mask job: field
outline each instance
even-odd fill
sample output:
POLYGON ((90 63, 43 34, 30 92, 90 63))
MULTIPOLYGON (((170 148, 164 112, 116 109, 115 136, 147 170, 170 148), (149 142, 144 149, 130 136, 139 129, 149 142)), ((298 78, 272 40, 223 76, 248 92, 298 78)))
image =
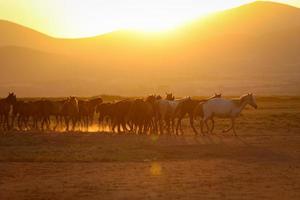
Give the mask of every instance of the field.
POLYGON ((300 199, 300 97, 259 97, 258 102, 258 111, 251 108, 245 110, 237 122, 237 131, 238 137, 233 137, 231 133, 225 134, 220 132, 229 122, 225 120, 217 120, 215 135, 194 136, 186 121, 185 134, 181 136, 142 136, 106 133, 87 133, 77 132, 71 133, 55 132, 3 132, 0 136, 0 199, 102 199, 300 199))

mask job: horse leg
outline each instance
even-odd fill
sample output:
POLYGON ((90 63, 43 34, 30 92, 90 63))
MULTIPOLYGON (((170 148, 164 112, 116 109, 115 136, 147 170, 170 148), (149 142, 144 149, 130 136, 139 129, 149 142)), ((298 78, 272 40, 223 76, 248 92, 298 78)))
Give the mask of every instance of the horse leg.
POLYGON ((181 116, 179 116, 176 124, 175 134, 178 135, 179 135, 178 130, 179 132, 179 127, 181 123, 181 119, 182 120, 181 116))
POLYGON ((21 130, 20 123, 20 114, 17 118, 17 126, 19 130, 21 130))
POLYGON ((13 130, 15 123, 16 115, 14 114, 13 113, 11 124, 10 126, 13 130))
POLYGON ((8 130, 9 130, 9 114, 6 114, 5 117, 5 127, 6 125, 5 129, 8 130))
POLYGON ((69 117, 67 116, 64 117, 66 128, 67 133, 69 130, 69 117))
POLYGON ((235 128, 235 118, 232 118, 232 129, 235 136, 237 136, 235 128))
POLYGON ((194 118, 192 113, 189 114, 190 125, 196 136, 197 134, 198 136, 198 133, 194 125, 194 118))
POLYGON ((210 130, 210 133, 213 134, 214 127, 215 123, 213 118, 211 118, 212 124, 212 126, 210 130))
POLYGON ((158 119, 160 120, 158 121, 159 123, 160 134, 163 135, 164 132, 163 127, 163 123, 162 119, 158 119))
POLYGON ((208 118, 206 118, 203 120, 206 127, 208 131, 208 133, 210 129, 208 123, 208 118))
MULTIPOLYGON (((234 128, 234 118, 231 118, 231 126, 227 129, 223 130, 223 133, 227 133, 228 132, 234 128)), ((235 129, 234 132, 235 134, 235 129)))
POLYGON ((51 121, 50 114, 47 118, 47 130, 50 130, 51 121))
POLYGON ((121 125, 122 128, 124 133, 126 133, 128 131, 125 120, 122 120, 121 125))
POLYGON ((175 128, 175 118, 172 117, 170 121, 171 123, 170 122, 171 126, 171 133, 174 134, 175 128))
POLYGON ((41 122, 41 129, 43 132, 44 129, 45 117, 42 117, 41 122))
POLYGON ((77 117, 72 117, 72 131, 75 131, 77 121, 77 117))
POLYGON ((55 115, 55 119, 56 123, 53 129, 55 131, 59 124, 59 120, 58 115, 55 115))
POLYGON ((84 117, 84 124, 83 122, 84 128, 82 129, 86 129, 87 133, 88 132, 89 124, 89 120, 88 115, 84 117))
POLYGON ((170 118, 168 118, 166 119, 167 133, 170 134, 171 133, 171 129, 170 131, 171 128, 170 125, 171 127, 171 122, 170 118))

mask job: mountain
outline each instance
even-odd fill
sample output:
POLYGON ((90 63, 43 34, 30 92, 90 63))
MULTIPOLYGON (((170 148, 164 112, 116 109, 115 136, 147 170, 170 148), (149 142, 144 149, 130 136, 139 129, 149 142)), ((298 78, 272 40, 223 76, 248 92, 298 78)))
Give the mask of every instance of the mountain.
POLYGON ((125 30, 118 31, 90 38, 72 39, 59 39, 48 36, 31 29, 6 21, 0 21, 0 77, 1 83, 0 94, 4 95, 10 90, 14 90, 21 95, 45 96, 76 95, 94 95, 100 93, 105 93, 127 95, 143 95, 156 92, 161 93, 167 90, 179 95, 208 95, 217 90, 226 94, 239 94, 250 90, 259 94, 276 94, 297 95, 300 91, 296 86, 300 83, 298 79, 300 72, 300 9, 282 4, 266 2, 256 2, 213 14, 204 18, 196 19, 173 30, 162 34, 148 34, 125 30))

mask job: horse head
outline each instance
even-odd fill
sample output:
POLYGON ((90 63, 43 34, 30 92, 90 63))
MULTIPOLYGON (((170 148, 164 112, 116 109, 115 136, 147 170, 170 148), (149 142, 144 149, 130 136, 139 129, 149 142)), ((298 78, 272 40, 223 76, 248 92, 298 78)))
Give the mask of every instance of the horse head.
POLYGON ((6 99, 8 103, 9 102, 11 104, 15 104, 17 101, 16 95, 12 92, 11 94, 10 92, 6 99))
POLYGON ((156 100, 161 100, 163 98, 159 95, 154 96, 156 97, 156 100))
POLYGON ((243 95, 240 99, 241 104, 243 102, 245 102, 250 105, 254 108, 256 109, 258 108, 255 97, 254 96, 252 93, 247 93, 249 94, 243 95))
POLYGON ((214 98, 221 98, 222 96, 222 94, 221 93, 217 94, 219 93, 215 93, 213 97, 214 98))
POLYGON ((166 100, 170 100, 171 101, 175 100, 175 98, 172 93, 166 93, 166 100))
POLYGON ((146 102, 154 103, 156 100, 156 96, 155 95, 151 95, 146 98, 146 102))

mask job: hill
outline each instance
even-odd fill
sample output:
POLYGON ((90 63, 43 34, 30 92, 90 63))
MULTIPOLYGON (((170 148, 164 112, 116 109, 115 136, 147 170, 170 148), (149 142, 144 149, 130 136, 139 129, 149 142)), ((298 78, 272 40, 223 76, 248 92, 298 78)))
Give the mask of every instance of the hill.
POLYGON ((296 87, 300 82, 298 78, 300 74, 300 9, 282 4, 266 2, 257 2, 210 15, 204 18, 198 19, 165 33, 159 34, 149 34, 123 30, 91 38, 69 39, 57 39, 19 25, 4 21, 0 21, 0 32, 5 34, 0 39, 0 61, 2 86, 0 90, 0 95, 5 95, 7 91, 13 89, 17 92, 25 95, 23 84, 31 85, 30 94, 40 96, 41 91, 49 91, 46 96, 69 94, 84 95, 93 95, 99 93, 105 93, 127 95, 142 95, 155 92, 173 91, 179 95, 208 95, 215 91, 222 91, 227 94, 239 94, 250 90, 259 94, 277 94, 294 95, 299 94, 300 90, 296 87), (33 77, 43 77, 42 82, 33 77), (36 89, 36 85, 41 85, 41 89, 36 89), (42 86, 49 90, 41 90, 42 86), (66 79, 68 84, 63 84, 66 79), (61 88, 58 92, 55 88, 61 88))

